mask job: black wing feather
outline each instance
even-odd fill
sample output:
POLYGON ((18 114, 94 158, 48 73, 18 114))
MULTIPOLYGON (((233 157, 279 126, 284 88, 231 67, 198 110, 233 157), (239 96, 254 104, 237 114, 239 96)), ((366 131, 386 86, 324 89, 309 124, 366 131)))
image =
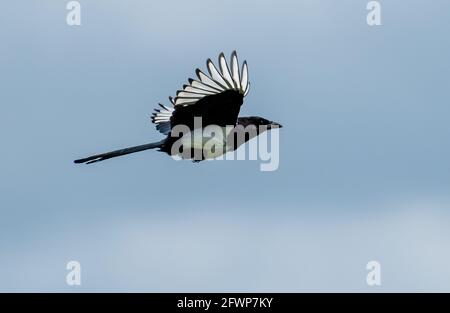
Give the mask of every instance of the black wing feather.
POLYGON ((185 106, 177 105, 170 119, 172 129, 177 125, 185 125, 194 130, 194 117, 202 117, 202 127, 205 127, 209 125, 217 125, 223 127, 230 125, 236 125, 237 120, 241 106, 243 103, 243 95, 234 90, 227 90, 221 93, 207 96, 199 100, 194 104, 185 106))

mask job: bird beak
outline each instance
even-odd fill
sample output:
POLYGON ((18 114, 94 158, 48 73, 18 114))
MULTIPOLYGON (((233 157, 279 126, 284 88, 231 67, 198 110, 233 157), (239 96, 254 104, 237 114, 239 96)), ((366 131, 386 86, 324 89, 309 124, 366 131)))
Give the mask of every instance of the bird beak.
POLYGON ((272 128, 281 128, 284 127, 280 124, 276 122, 271 121, 269 125, 271 129, 272 128))

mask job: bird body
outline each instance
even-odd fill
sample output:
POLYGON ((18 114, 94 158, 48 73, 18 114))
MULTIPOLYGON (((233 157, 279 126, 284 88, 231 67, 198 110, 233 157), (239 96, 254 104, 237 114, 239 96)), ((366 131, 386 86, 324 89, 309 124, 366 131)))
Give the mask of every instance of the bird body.
POLYGON ((245 60, 240 70, 238 63, 237 55, 235 51, 231 54, 230 68, 222 52, 219 56, 219 70, 210 59, 207 60, 208 76, 197 68, 196 73, 199 80, 189 79, 189 84, 178 91, 175 98, 169 97, 172 106, 159 104, 160 108, 156 109, 152 116, 152 122, 157 126, 155 128, 167 137, 159 142, 112 151, 73 161, 77 163, 84 163, 88 164, 119 156, 155 148, 170 155, 192 160, 196 162, 208 159, 212 159, 234 150, 247 141, 268 129, 281 127, 281 125, 260 117, 238 117, 244 98, 248 94, 250 86, 248 72, 248 67, 245 60))
POLYGON ((227 138, 228 136, 234 128, 228 127, 215 126, 208 129, 203 128, 201 129, 195 129, 184 134, 180 138, 175 141, 178 145, 178 149, 172 145, 167 144, 167 148, 160 149, 173 156, 177 156, 184 159, 193 159, 199 161, 209 159, 213 159, 218 157, 229 151, 232 151, 232 147, 228 145, 227 138))

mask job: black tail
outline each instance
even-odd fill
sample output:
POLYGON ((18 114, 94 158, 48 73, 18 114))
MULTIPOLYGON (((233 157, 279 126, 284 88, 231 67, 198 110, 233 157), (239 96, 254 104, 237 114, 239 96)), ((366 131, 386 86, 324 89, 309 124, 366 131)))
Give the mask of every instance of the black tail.
POLYGON ((100 161, 124 155, 141 151, 149 149, 152 149, 161 147, 165 140, 161 140, 163 141, 152 143, 146 144, 138 146, 126 148, 109 152, 91 156, 86 158, 75 160, 74 163, 84 163, 89 164, 100 161))

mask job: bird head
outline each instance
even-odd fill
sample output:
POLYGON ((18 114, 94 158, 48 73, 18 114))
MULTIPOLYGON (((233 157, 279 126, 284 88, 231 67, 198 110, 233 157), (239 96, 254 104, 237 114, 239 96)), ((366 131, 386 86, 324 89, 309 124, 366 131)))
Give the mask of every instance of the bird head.
POLYGON ((257 116, 253 116, 249 117, 244 117, 238 118, 238 124, 243 126, 246 127, 250 125, 253 125, 260 129, 260 126, 264 126, 268 129, 280 128, 283 126, 282 125, 276 122, 268 120, 264 118, 257 116))

